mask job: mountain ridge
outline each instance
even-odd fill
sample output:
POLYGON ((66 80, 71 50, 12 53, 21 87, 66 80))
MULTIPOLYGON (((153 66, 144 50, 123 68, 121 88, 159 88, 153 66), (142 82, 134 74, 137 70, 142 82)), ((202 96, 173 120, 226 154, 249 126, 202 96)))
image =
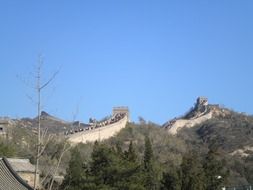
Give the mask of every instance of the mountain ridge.
POLYGON ((225 116, 230 114, 231 112, 232 111, 226 108, 222 108, 217 104, 210 104, 208 103, 208 99, 204 97, 198 97, 196 102, 194 106, 187 112, 182 116, 168 121, 161 126, 166 129, 167 129, 168 133, 175 135, 176 134, 182 129, 186 127, 189 128, 193 127, 215 117, 225 117, 225 116))

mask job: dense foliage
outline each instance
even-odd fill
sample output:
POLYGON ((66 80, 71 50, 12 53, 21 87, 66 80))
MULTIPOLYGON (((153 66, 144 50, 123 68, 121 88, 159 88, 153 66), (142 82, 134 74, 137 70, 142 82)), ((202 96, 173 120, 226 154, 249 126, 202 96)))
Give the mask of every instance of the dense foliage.
POLYGON ((227 114, 217 116, 198 125, 192 128, 182 130, 178 136, 178 138, 183 139, 189 146, 193 150, 198 150, 202 156, 200 157, 204 157, 206 152, 210 149, 216 149, 219 153, 218 157, 226 161, 226 163, 221 163, 226 165, 230 172, 227 183, 233 186, 251 184, 253 183, 253 158, 252 160, 253 150, 252 148, 253 144, 253 117, 251 116, 235 112, 230 110, 226 110, 227 114))
MULTIPOLYGON (((81 147, 75 147, 72 151, 71 158, 65 179, 60 189, 73 190, 89 190, 107 189, 120 190, 191 190, 208 190, 212 187, 218 188, 225 184, 228 174, 227 170, 221 163, 214 151, 210 151, 207 153, 205 158, 201 158, 197 153, 194 154, 186 152, 182 155, 182 161, 178 166, 176 160, 175 162, 171 161, 170 166, 166 163, 161 163, 159 159, 156 159, 154 148, 155 143, 152 143, 152 139, 146 134, 142 138, 143 152, 138 152, 138 144, 131 140, 124 144, 119 143, 119 142, 112 145, 113 139, 108 142, 97 142, 94 144, 90 161, 85 161, 79 151, 81 147), (125 147, 127 143, 127 149, 125 147)), ((129 131, 132 126, 130 126, 124 130, 129 131)), ((146 128, 151 126, 145 124, 146 128)))
MULTIPOLYGON (((51 183, 53 175, 65 176, 64 182, 60 188, 58 184, 53 185, 53 189, 64 189, 68 190, 81 189, 134 189, 138 190, 151 189, 171 190, 194 189, 210 190, 214 188, 219 189, 224 185, 245 185, 253 182, 253 153, 251 149, 253 141, 252 137, 253 127, 253 121, 252 117, 236 113, 232 111, 230 115, 226 115, 220 118, 216 117, 190 129, 181 130, 177 136, 170 135, 156 124, 148 122, 142 119, 139 123, 130 123, 115 136, 105 141, 95 143, 79 144, 74 147, 66 149, 69 146, 64 138, 63 139, 58 136, 53 136, 46 147, 40 159, 40 165, 42 184, 47 190, 51 183), (236 153, 238 149, 243 150, 243 154, 248 156, 242 156, 236 153), (249 150, 244 148, 249 146, 249 150)), ((7 139, 0 139, 0 156, 29 158, 33 163, 35 152, 36 140, 32 132, 24 128, 14 127, 7 139)))

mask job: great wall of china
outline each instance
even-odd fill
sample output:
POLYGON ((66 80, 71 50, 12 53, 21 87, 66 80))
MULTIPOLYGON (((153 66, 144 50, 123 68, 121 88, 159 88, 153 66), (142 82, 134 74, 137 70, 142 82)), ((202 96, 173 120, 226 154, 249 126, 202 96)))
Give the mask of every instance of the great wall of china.
POLYGON ((197 125, 212 118, 213 118, 214 115, 223 115, 227 113, 228 111, 219 107, 219 105, 212 105, 208 104, 208 99, 204 97, 199 97, 194 107, 185 115, 181 117, 173 119, 164 124, 163 127, 167 129, 169 134, 175 135, 176 134, 183 128, 189 128, 197 125))
POLYGON ((129 111, 128 108, 124 107, 117 107, 113 109, 113 116, 108 119, 104 121, 100 122, 95 122, 90 125, 91 126, 85 129, 68 134, 67 135, 68 141, 72 144, 82 143, 93 142, 97 140, 104 140, 109 138, 113 136, 118 133, 121 129, 125 128, 128 121, 130 121, 129 111))

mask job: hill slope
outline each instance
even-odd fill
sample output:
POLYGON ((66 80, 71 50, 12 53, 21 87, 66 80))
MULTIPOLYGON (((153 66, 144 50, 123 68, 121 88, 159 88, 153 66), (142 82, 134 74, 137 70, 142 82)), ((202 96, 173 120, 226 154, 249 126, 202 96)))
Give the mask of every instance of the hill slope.
POLYGON ((220 157, 227 161, 225 165, 229 168, 230 172, 229 184, 238 185, 244 185, 249 183, 253 183, 253 134, 253 116, 240 113, 215 105, 210 105, 207 101, 203 102, 198 99, 194 107, 182 117, 176 118, 167 122, 163 125, 163 129, 174 136, 184 141, 187 146, 187 149, 191 151, 196 151, 203 155, 209 149, 214 149, 220 151, 220 157))

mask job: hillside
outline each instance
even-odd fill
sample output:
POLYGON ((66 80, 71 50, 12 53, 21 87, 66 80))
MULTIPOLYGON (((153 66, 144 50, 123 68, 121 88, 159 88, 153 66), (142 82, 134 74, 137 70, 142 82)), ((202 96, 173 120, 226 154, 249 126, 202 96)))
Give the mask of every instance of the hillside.
POLYGON ((235 185, 253 183, 253 134, 253 116, 247 115, 243 113, 239 113, 232 110, 215 105, 211 105, 206 101, 202 102, 199 98, 195 105, 183 116, 169 121, 164 124, 162 128, 172 135, 184 141, 187 146, 187 150, 196 151, 203 156, 208 149, 213 149, 218 151, 220 155, 226 162, 225 164, 230 171, 229 183, 235 185))
MULTIPOLYGON (((44 111, 42 111, 41 114, 41 128, 44 129, 48 128, 47 129, 49 133, 57 133, 62 132, 71 128, 72 123, 70 122, 65 121, 56 117, 52 116, 46 112, 44 111)), ((21 119, 21 121, 22 125, 31 127, 32 128, 36 127, 38 122, 38 118, 36 117, 32 119, 29 118, 25 118, 21 119)))
POLYGON ((245 114, 240 113, 221 107, 217 105, 209 105, 206 99, 202 102, 203 99, 198 99, 194 107, 182 117, 175 119, 164 124, 163 126, 168 132, 170 134, 181 136, 185 135, 183 138, 187 139, 187 135, 190 136, 192 141, 197 139, 201 139, 201 141, 209 146, 218 147, 225 151, 234 155, 237 154, 245 155, 245 156, 251 152, 253 147, 253 117, 245 114))
POLYGON ((170 134, 176 134, 183 128, 190 128, 198 124, 200 124, 210 119, 220 117, 220 116, 225 117, 225 116, 230 114, 231 111, 225 108, 221 108, 219 105, 215 105, 209 104, 207 98, 201 97, 199 97, 196 102, 195 104, 187 113, 180 117, 170 120, 163 125, 163 128, 166 128, 170 134))
MULTIPOLYGON (((163 172, 173 171, 180 169, 185 158, 193 154, 198 164, 204 164, 209 151, 215 151, 217 158, 221 161, 224 168, 230 172, 226 183, 230 185, 245 185, 253 182, 253 117, 224 108, 217 105, 212 105, 204 98, 199 98, 196 103, 186 114, 165 123, 162 127, 153 123, 142 120, 138 123, 128 122, 126 127, 125 127, 112 137, 106 140, 100 139, 100 144, 108 147, 111 153, 114 154, 112 150, 116 150, 123 153, 127 151, 130 144, 132 142, 137 155, 138 163, 142 163, 145 152, 145 138, 148 136, 152 145, 156 169, 161 181, 163 172)), ((9 126, 12 132, 6 140, 0 138, 0 156, 13 156, 29 158, 33 161, 34 160, 36 140, 34 137, 36 122, 36 118, 32 119, 27 118, 19 120, 8 118, 9 126)), ((54 135, 41 158, 41 163, 42 177, 53 171, 52 168, 56 165, 65 146, 68 145, 64 136, 59 137, 54 135)), ((78 149, 84 163, 90 165, 94 143, 81 143, 69 148, 64 154, 57 175, 65 175, 66 173, 73 149, 78 149)), ((79 122, 72 123, 64 121, 48 114, 43 111, 41 115, 43 128, 48 128, 51 134, 61 133, 73 125, 80 126, 79 122)))
MULTIPOLYGON (((72 129, 76 127, 85 127, 88 125, 84 123, 79 122, 81 121, 77 121, 71 122, 65 121, 61 119, 51 115, 44 111, 42 111, 41 114, 41 129, 43 130, 47 129, 49 134, 57 134, 62 133, 68 130, 72 129)), ((16 127, 21 128, 25 128, 36 133, 37 128, 38 124, 38 117, 32 118, 27 118, 29 117, 18 119, 16 119, 3 117, 0 120, 1 121, 5 123, 4 125, 8 126, 8 128, 16 127)))

